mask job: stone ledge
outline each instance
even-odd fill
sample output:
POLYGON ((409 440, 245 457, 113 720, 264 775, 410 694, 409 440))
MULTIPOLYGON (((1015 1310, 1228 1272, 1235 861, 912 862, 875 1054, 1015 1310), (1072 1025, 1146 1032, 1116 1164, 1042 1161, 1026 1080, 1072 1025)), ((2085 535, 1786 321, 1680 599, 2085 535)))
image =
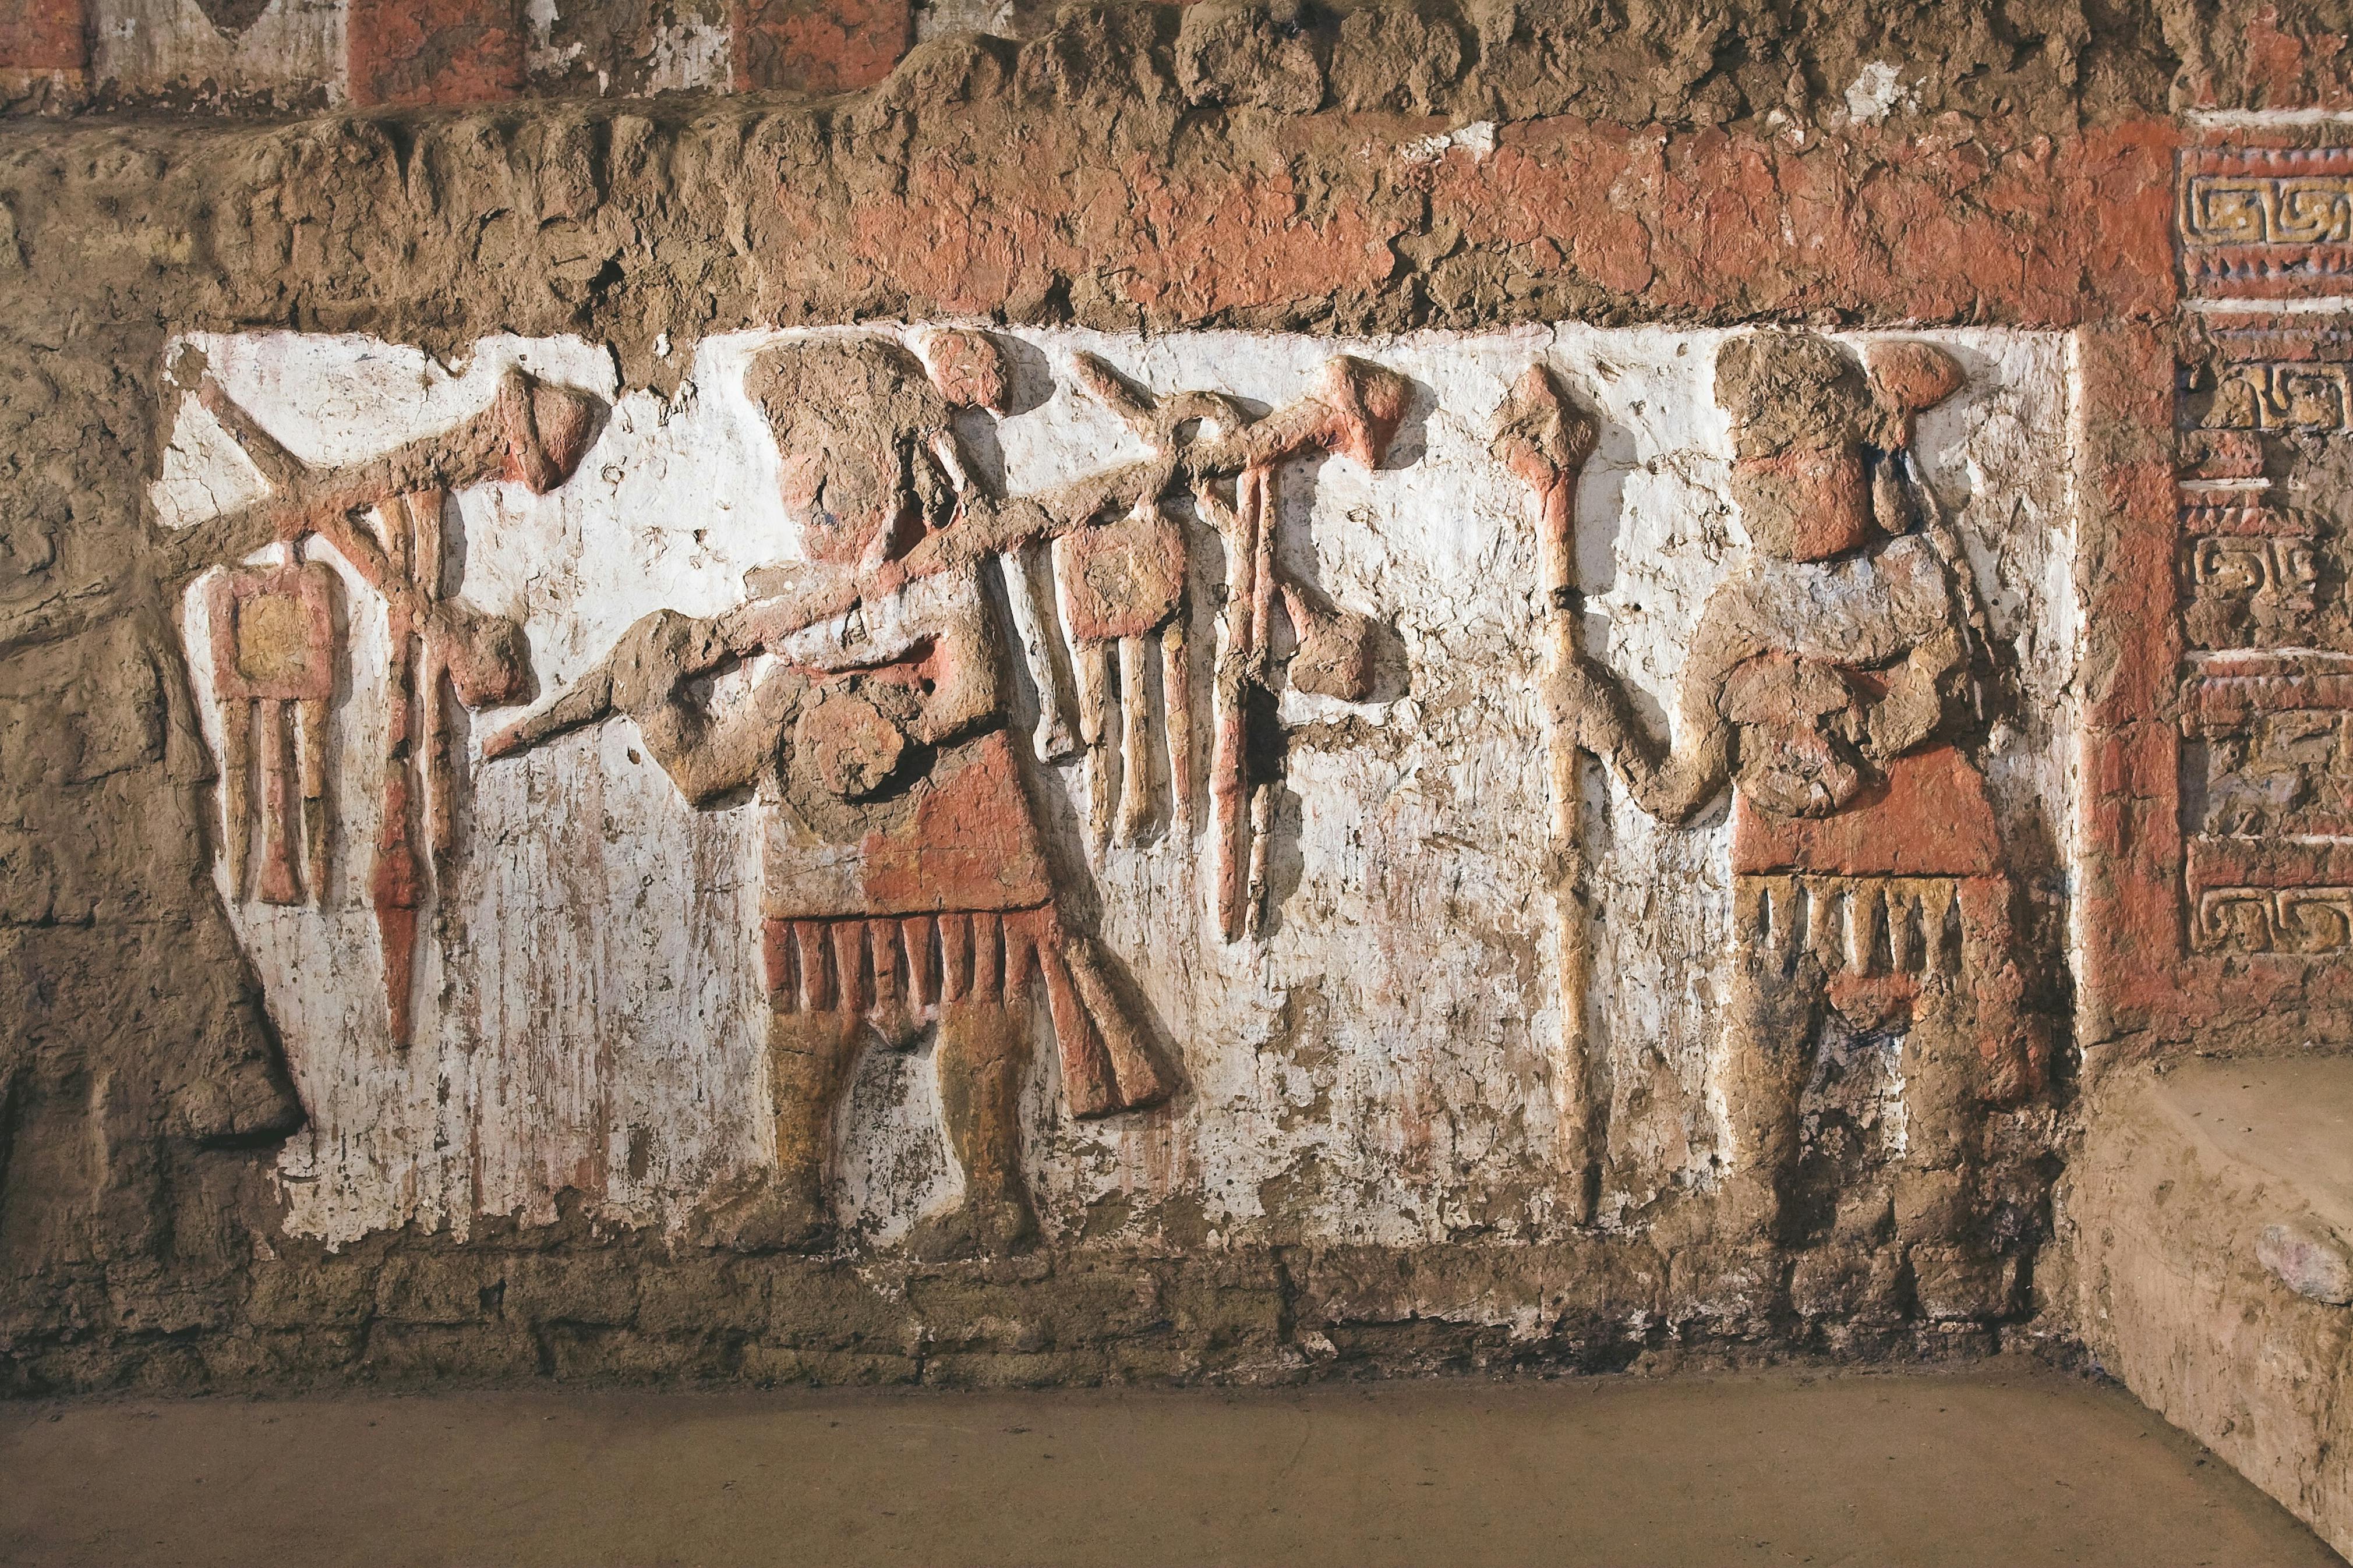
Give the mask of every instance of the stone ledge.
MULTIPOLYGON (((1639 1237, 1588 1237, 1563 1246, 1278 1247, 1177 1257, 1076 1249, 951 1264, 672 1252, 654 1235, 622 1237, 590 1257, 489 1240, 468 1245, 413 1235, 376 1239, 349 1251, 257 1262, 240 1297, 229 1284, 179 1292, 159 1308, 55 1276, 41 1291, 57 1310, 0 1318, 0 1399, 113 1391, 209 1394, 677 1382, 714 1384, 923 1383, 964 1386, 1158 1383, 1265 1384, 1434 1373, 1529 1374, 1957 1362, 2010 1351, 2064 1361, 2070 1350, 2056 1325, 1987 1300, 1957 1317, 1918 1300, 1898 1247, 1809 1251, 1801 1282, 1767 1248, 1692 1244, 1665 1256, 1639 1237)), ((1994 1268, 2015 1276, 2025 1259, 2009 1255, 1994 1268)))
POLYGON ((2353 1411, 2340 1397, 2353 1375, 2353 1309, 2315 1299, 2283 1274, 2282 1230, 2320 1248, 2353 1235, 2353 1056, 2194 1061, 2159 1074, 2116 1075, 2094 1090, 2083 1119, 2088 1133, 2058 1195, 2059 1236, 2073 1256, 2076 1321, 2094 1355, 2153 1409, 2210 1446, 2341 1551, 2353 1550, 2353 1477, 2340 1458, 2353 1444, 2353 1411))

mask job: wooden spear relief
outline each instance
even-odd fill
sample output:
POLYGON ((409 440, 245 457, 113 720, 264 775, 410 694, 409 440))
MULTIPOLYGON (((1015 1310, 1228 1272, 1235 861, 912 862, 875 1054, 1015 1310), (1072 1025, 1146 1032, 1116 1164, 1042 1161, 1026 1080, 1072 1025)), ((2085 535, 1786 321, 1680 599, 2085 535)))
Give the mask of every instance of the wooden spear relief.
POLYGON ((1229 942, 1256 928, 1263 917, 1264 838, 1271 810, 1263 788, 1253 791, 1248 773, 1248 721, 1252 692, 1263 686, 1268 666, 1267 620, 1271 611, 1275 480, 1271 466, 1246 468, 1236 482, 1235 502, 1229 507, 1206 485, 1198 502, 1220 532, 1230 565, 1224 637, 1216 668, 1216 711, 1209 794, 1215 808, 1217 904, 1221 932, 1229 942))
MULTIPOLYGON (((408 587, 407 603, 393 609, 385 698, 386 716, 378 839, 369 890, 380 933, 390 1035, 404 1047, 411 1037, 415 937, 427 879, 412 837, 421 758, 447 771, 446 714, 442 707, 437 660, 423 647, 429 608, 438 595, 441 545, 440 519, 447 494, 436 489, 388 499, 377 510, 393 580, 408 587), (435 749, 421 731, 440 731, 443 744, 435 749)), ((444 807, 427 812, 446 830, 447 780, 436 778, 427 784, 427 797, 444 807)), ((437 868, 447 861, 448 845, 434 843, 437 868)))
POLYGON ((596 399, 509 370, 486 410, 457 426, 364 463, 330 469, 305 465, 204 374, 195 395, 270 484, 269 496, 187 530, 170 542, 172 574, 182 579, 281 541, 283 565, 230 568, 208 590, 216 689, 222 709, 224 847, 234 897, 248 897, 253 756, 259 749, 263 837, 259 897, 273 904, 325 900, 329 849, 325 735, 335 678, 332 568, 303 557, 309 538, 322 539, 384 600, 390 634, 377 844, 368 888, 381 938, 389 1033, 396 1048, 410 1042, 416 924, 430 882, 414 842, 420 816, 434 870, 446 869, 455 842, 456 780, 451 702, 476 708, 512 702, 526 695, 531 678, 521 627, 510 619, 479 611, 442 594, 443 520, 452 491, 502 478, 543 494, 568 479, 599 426, 604 405, 596 399), (290 844, 298 798, 304 846, 299 872, 290 844), (379 521, 373 536, 358 519, 372 510, 379 521), (286 726, 290 709, 297 727, 290 753, 286 726))
MULTIPOLYGON (((1406 409, 1406 382, 1383 367, 1344 355, 1328 362, 1311 394, 1255 419, 1226 395, 1198 390, 1156 396, 1126 382, 1099 357, 1079 353, 1071 363, 1076 381, 1140 435, 1154 455, 1033 496, 993 496, 967 471, 949 443, 927 448, 958 496, 954 519, 908 551, 842 584, 756 598, 696 627, 682 653, 681 676, 707 673, 926 576, 996 559, 1001 566, 1021 654, 1040 698, 1037 752, 1049 761, 1075 751, 1083 760, 1093 844, 1141 843, 1155 816, 1155 764, 1166 757, 1174 819, 1188 836, 1201 822, 1190 670, 1187 536, 1163 503, 1189 490, 1224 541, 1230 582, 1214 689, 1217 702, 1208 797, 1215 807, 1219 925, 1229 942, 1256 930, 1267 878, 1267 834, 1277 791, 1247 776, 1246 712, 1273 679, 1272 608, 1279 595, 1299 640, 1290 668, 1293 687, 1356 701, 1373 688, 1369 618, 1342 611, 1279 570, 1274 559, 1275 473, 1282 461, 1321 451, 1344 454, 1368 468, 1378 468, 1406 409), (1075 689, 1075 724, 1060 708, 1047 614, 1029 578, 1029 547, 1043 542, 1051 564, 1075 689), (1150 687, 1157 674, 1166 736, 1154 746, 1150 687), (1231 478, 1236 500, 1227 503, 1215 487, 1231 478)), ((613 713, 614 671, 607 661, 485 743, 486 759, 515 754, 613 713)))
MULTIPOLYGON (((1588 1018, 1591 963, 1590 907, 1582 816, 1582 793, 1577 738, 1556 713, 1548 719, 1547 756, 1551 809, 1549 868, 1556 899, 1561 1026, 1554 1075, 1559 1161, 1573 1223, 1587 1224, 1595 1211, 1605 1135, 1592 1066, 1588 1018)), ((1580 657, 1582 600, 1574 563, 1575 490, 1598 438, 1595 421, 1571 405, 1543 364, 1532 363, 1499 408, 1493 450, 1533 491, 1544 605, 1546 687, 1548 691, 1580 657)))

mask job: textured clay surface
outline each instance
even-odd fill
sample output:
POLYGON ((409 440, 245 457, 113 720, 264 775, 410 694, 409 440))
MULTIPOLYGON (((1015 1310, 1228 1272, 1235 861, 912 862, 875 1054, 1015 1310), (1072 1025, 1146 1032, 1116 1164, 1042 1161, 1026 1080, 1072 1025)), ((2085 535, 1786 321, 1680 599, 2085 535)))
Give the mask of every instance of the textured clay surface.
POLYGON ((1846 6, 1082 6, 860 57, 793 5, 650 8, 639 23, 480 19, 459 5, 275 7, 239 48, 100 26, 84 60, 31 8, 0 66, 12 108, 203 108, 207 118, 16 117, 0 131, 0 1379, 7 1392, 656 1377, 992 1384, 1965 1354, 2086 1333, 2051 1239, 2050 1184, 2084 1131, 2083 1067, 2346 1038, 2353 867, 2340 864, 2346 349, 2320 314, 2208 306, 2327 298, 2346 259, 2325 216, 2353 169, 2305 108, 2347 99, 2342 21, 2314 7, 1846 6))
POLYGON ((1163 1557, 1346 1564, 1418 1563, 1437 1538, 1464 1563, 1707 1563, 1780 1552, 1926 1563, 2129 1564, 2160 1559, 2321 1567, 2336 1559, 2282 1511, 2114 1389, 2012 1366, 1926 1377, 1769 1375, 1576 1385, 1429 1384, 1249 1394, 1143 1391, 1008 1395, 518 1394, 341 1401, 30 1404, 0 1412, 0 1452, 26 1506, 0 1525, 0 1553, 59 1564, 233 1563, 274 1551, 354 1567, 427 1555, 524 1564, 624 1563, 703 1553, 771 1563, 882 1563, 918 1559, 1058 1563, 1163 1557), (1915 1468, 1936 1485, 1889 1485, 1890 1470, 1915 1468), (436 1500, 422 1531, 408 1500, 436 1500), (305 1506, 332 1489, 339 1508, 305 1506))
POLYGON ((2099 1088, 2085 1112, 2089 1130, 2066 1177, 2058 1209, 2072 1258, 2063 1285, 2093 1353, 2164 1417, 2198 1436, 2342 1551, 2353 1543, 2353 1489, 2334 1457, 2347 1442, 2345 1390, 2353 1362, 2353 1318, 2330 1288, 2342 1268, 2340 1237, 2352 1226, 2343 1157, 2353 1114, 2353 1063, 2309 1058, 2188 1061, 2150 1080, 2128 1077, 2099 1088))

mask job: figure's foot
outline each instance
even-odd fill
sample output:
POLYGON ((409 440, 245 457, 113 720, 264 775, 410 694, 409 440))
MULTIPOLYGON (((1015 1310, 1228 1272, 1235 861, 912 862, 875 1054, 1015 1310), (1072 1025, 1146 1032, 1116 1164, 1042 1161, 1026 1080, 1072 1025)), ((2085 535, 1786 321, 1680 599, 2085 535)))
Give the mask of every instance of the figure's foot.
POLYGON ((1009 1254, 1023 1249, 1036 1239, 1037 1227, 1034 1213, 1026 1197, 974 1197, 920 1219, 910 1239, 909 1250, 918 1260, 934 1262, 1009 1254))
POLYGON ((749 1182, 704 1207, 695 1217, 696 1237, 705 1247, 750 1253, 776 1252, 807 1253, 825 1250, 831 1244, 833 1230, 829 1210, 812 1184, 791 1182, 771 1176, 749 1182))

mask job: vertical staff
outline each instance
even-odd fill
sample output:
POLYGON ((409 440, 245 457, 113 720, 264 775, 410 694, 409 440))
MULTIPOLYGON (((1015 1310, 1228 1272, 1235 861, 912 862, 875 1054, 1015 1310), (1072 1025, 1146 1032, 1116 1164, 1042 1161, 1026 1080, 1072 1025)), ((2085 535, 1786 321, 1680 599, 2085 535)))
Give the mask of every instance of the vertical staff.
MULTIPOLYGON (((1557 1117, 1556 1149, 1574 1223, 1589 1222, 1598 1199, 1602 1136, 1587 1021, 1591 963, 1589 895, 1583 829, 1579 747, 1573 731, 1555 718, 1548 724, 1547 756, 1551 811, 1549 867, 1556 902, 1561 1023, 1554 1080, 1557 1117)), ((1541 363, 1532 363, 1499 408, 1493 450, 1535 493, 1546 638, 1545 684, 1547 689, 1580 658, 1582 599, 1574 560, 1575 492, 1584 465, 1595 448, 1595 421, 1573 406, 1541 363)))
POLYGON ((1206 484, 1197 492, 1199 504, 1224 539, 1229 579, 1225 642, 1218 660, 1215 689, 1217 703, 1209 794, 1216 815, 1217 900, 1220 931, 1228 942, 1239 941, 1261 916, 1265 875, 1264 846, 1271 799, 1264 791, 1253 792, 1248 776, 1247 735, 1250 693, 1266 680, 1273 584, 1274 469, 1271 465, 1252 465, 1239 475, 1235 505, 1229 509, 1206 484))
MULTIPOLYGON (((391 634, 378 840, 368 889, 381 934, 390 1038, 404 1050, 411 1037, 414 951, 427 877, 414 819, 419 812, 433 868, 445 871, 455 844, 457 756, 449 700, 475 706, 516 700, 529 680, 520 628, 443 595, 443 515, 451 492, 500 479, 545 496, 567 480, 601 426, 605 407, 596 398, 508 369, 488 407, 456 426, 364 463, 327 469, 309 467, 269 433, 207 374, 198 375, 196 395, 270 483, 270 494, 183 531, 166 570, 183 575, 247 555, 272 539, 288 541, 289 566, 300 562, 302 540, 315 532, 385 601, 391 634), (353 519, 369 507, 382 519, 382 543, 353 519)), ((323 903, 328 819, 324 792, 327 698, 322 694, 295 700, 303 734, 291 784, 280 703, 264 715, 263 771, 274 826, 265 853, 262 894, 272 902, 292 902, 296 892, 284 825, 299 787, 314 896, 323 903)), ((234 891, 244 897, 246 772, 250 724, 234 703, 224 706, 225 766, 234 891)), ((316 623, 322 646, 329 636, 323 601, 316 623)))
MULTIPOLYGON (((448 761, 445 713, 440 712, 438 663, 426 636, 426 614, 438 587, 441 514, 447 492, 432 489, 388 497, 380 508, 390 575, 408 592, 392 597, 392 644, 387 668, 382 814, 370 890, 380 931, 390 1038, 396 1048, 406 1049, 412 1039, 414 948, 427 878, 412 836, 421 752, 429 767, 448 761)), ((438 864, 447 856, 448 783, 436 776, 427 784, 426 817, 438 864)))

